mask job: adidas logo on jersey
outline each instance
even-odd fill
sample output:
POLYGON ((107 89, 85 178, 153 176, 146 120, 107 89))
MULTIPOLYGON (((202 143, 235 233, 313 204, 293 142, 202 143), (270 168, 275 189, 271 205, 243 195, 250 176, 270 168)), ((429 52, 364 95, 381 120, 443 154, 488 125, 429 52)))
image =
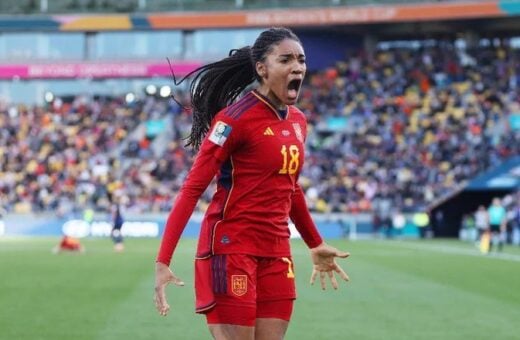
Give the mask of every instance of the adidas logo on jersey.
POLYGON ((274 133, 270 127, 267 127, 264 132, 263 135, 270 136, 274 136, 274 133))

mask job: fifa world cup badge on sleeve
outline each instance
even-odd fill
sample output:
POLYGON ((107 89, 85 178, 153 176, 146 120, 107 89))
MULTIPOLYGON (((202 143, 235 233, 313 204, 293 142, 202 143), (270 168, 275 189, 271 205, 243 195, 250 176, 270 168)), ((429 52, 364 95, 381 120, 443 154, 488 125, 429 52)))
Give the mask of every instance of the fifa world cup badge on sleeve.
POLYGON ((221 146, 223 146, 229 135, 232 129, 232 127, 221 121, 218 121, 215 125, 209 137, 209 140, 215 144, 221 146))

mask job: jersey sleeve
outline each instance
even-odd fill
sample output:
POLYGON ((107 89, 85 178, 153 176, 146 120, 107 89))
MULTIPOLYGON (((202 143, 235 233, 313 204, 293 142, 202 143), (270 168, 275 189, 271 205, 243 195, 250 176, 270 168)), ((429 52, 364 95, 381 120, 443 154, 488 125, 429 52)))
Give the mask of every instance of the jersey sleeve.
POLYGON ((179 192, 167 219, 165 229, 156 261, 169 265, 174 251, 177 245, 181 235, 200 197, 219 170, 222 164, 239 144, 239 132, 236 128, 236 122, 223 115, 218 114, 215 118, 210 129, 202 143, 193 165, 188 174, 184 183, 179 192))
MULTIPOLYGON (((303 191, 298 183, 296 183, 294 192, 292 196, 290 215, 291 220, 293 221, 298 231, 309 248, 314 248, 321 244, 323 241, 309 212, 303 191)), ((299 122, 302 126, 303 142, 305 142, 307 135, 307 126, 304 114, 301 111, 297 110, 297 114, 299 115, 299 122)))
POLYGON ((309 212, 305 199, 304 193, 299 184, 296 184, 295 192, 293 193, 290 213, 290 217, 304 241, 309 248, 314 248, 321 244, 323 241, 309 212))

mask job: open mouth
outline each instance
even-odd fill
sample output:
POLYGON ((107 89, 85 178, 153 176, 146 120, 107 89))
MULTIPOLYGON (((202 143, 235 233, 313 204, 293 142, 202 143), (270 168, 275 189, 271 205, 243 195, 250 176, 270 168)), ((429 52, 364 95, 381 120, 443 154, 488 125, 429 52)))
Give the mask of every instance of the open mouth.
POLYGON ((300 89, 301 83, 302 85, 302 80, 300 79, 294 79, 290 81, 287 88, 288 88, 288 94, 289 98, 296 98, 300 89))

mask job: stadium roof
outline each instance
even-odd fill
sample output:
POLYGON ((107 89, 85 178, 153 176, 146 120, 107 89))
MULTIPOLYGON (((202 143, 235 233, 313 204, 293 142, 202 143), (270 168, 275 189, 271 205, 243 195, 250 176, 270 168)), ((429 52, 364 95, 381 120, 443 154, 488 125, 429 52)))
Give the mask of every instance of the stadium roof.
POLYGON ((429 0, 1 0, 0 5, 0 14, 44 14, 117 13, 144 13, 172 11, 223 11, 280 8, 296 8, 341 6, 378 5, 412 4, 429 3, 477 2, 479 0, 439 0, 435 1, 429 0))
MULTIPOLYGON (((54 30, 61 31, 141 30, 168 29, 236 28, 253 27, 265 27, 279 25, 295 27, 305 27, 335 25, 437 21, 442 20, 496 18, 512 17, 520 14, 520 0, 496 0, 492 1, 478 1, 414 2, 414 4, 393 4, 375 5, 351 6, 333 6, 310 8, 289 9, 285 8, 254 10, 239 10, 192 12, 166 12, 142 14, 102 14, 26 16, 0 16, 0 31, 54 30)), ((344 3, 339 0, 317 1, 317 3, 344 3)), ((149 3, 142 0, 140 2, 149 3)))

